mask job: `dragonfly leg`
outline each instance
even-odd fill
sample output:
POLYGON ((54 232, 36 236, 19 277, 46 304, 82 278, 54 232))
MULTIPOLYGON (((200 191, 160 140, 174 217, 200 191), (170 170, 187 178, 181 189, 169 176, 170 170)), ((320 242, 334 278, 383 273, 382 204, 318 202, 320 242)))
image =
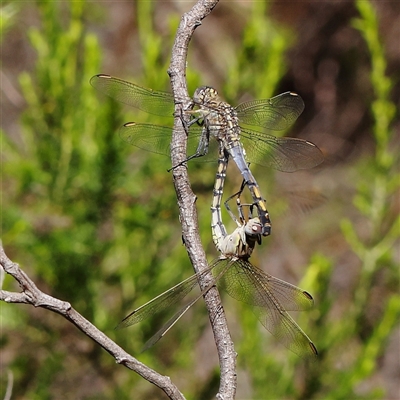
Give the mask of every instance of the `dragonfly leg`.
POLYGON ((262 228, 258 218, 253 218, 253 209, 256 204, 255 203, 247 204, 242 204, 240 197, 247 183, 243 180, 240 190, 231 196, 225 201, 224 205, 232 219, 236 222, 239 227, 245 227, 245 233, 247 237, 247 241, 256 238, 257 243, 261 244, 261 235, 262 228), (240 221, 236 217, 233 213, 228 203, 236 196, 236 204, 240 221), (244 207, 250 207, 246 217, 243 211, 244 207))
POLYGON ((243 220, 243 215, 240 211, 239 214, 239 221, 237 218, 230 208, 229 203, 237 194, 238 193, 235 193, 227 199, 224 203, 226 209, 230 216, 236 223, 238 227, 241 227, 243 224, 244 218, 243 220))
POLYGON ((243 213, 241 205, 239 208, 238 201, 240 204, 240 198, 241 194, 243 191, 246 184, 247 183, 243 180, 241 187, 238 192, 235 193, 228 198, 224 203, 225 207, 231 218, 235 221, 238 226, 239 227, 240 227, 244 224, 246 220, 243 213), (236 197, 237 197, 236 202, 238 210, 239 220, 236 217, 232 211, 229 205, 229 202, 236 197))
POLYGON ((209 134, 207 129, 203 129, 200 139, 199 144, 194 154, 187 157, 186 159, 179 163, 171 167, 168 171, 169 172, 182 165, 186 163, 192 159, 201 157, 207 154, 208 153, 209 141, 209 134))
POLYGON ((254 206, 256 206, 256 203, 241 203, 241 195, 246 185, 246 181, 243 180, 239 191, 230 196, 224 203, 226 209, 232 219, 236 222, 239 227, 244 225, 249 219, 253 218, 253 214, 254 206), (239 221, 236 217, 232 211, 229 202, 236 197, 236 206, 238 211, 239 221), (249 212, 246 219, 243 211, 244 207, 249 207, 249 212))
POLYGON ((243 208, 245 207, 249 207, 249 211, 248 213, 247 220, 254 218, 254 209, 257 205, 258 204, 254 202, 252 203, 248 203, 242 204, 241 201, 241 193, 243 192, 244 188, 246 185, 246 181, 244 180, 243 179, 242 184, 240 190, 234 195, 232 196, 237 196, 236 200, 236 204, 238 209, 238 211, 240 218, 243 222, 247 222, 243 212, 243 208))

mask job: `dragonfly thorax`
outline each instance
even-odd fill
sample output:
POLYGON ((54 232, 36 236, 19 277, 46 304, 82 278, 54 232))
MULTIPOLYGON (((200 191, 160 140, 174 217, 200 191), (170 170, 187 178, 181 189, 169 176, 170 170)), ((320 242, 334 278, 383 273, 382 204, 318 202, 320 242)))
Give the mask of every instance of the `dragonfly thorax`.
POLYGON ((240 128, 236 110, 226 102, 222 101, 217 92, 214 88, 208 86, 204 86, 197 88, 193 96, 193 101, 199 108, 191 112, 203 120, 204 125, 209 136, 213 136, 218 140, 222 140, 226 148, 233 147, 240 137, 240 128))
POLYGON ((202 106, 206 106, 212 108, 219 107, 219 105, 222 101, 219 96, 218 92, 213 88, 209 86, 201 86, 195 90, 193 97, 193 102, 197 105, 202 106))

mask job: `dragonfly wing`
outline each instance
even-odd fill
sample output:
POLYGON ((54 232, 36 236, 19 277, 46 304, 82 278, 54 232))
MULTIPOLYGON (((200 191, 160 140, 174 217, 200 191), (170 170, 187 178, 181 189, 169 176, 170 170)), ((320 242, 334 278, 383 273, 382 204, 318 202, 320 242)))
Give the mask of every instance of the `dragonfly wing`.
POLYGON ((223 281, 226 291, 234 298, 245 303, 256 306, 270 308, 272 303, 276 300, 285 310, 292 311, 303 311, 311 309, 314 304, 312 296, 307 292, 301 289, 296 286, 267 274, 259 268, 253 265, 248 261, 242 259, 238 259, 223 276, 223 281))
POLYGON ((121 329, 137 323, 157 313, 162 311, 181 300, 197 285, 199 275, 195 274, 161 294, 135 310, 122 320, 116 329, 121 329))
POLYGON ((256 100, 242 103, 236 107, 237 115, 240 121, 248 125, 259 126, 271 130, 283 130, 289 127, 298 117, 304 109, 304 103, 300 96, 292 92, 286 92, 270 99, 256 100))
POLYGON ((125 123, 120 129, 119 134, 124 141, 140 149, 151 152, 169 156, 170 152, 171 128, 157 125, 136 123, 134 122, 125 123))
POLYGON ((271 276, 265 273, 245 260, 240 259, 233 263, 222 278, 223 283, 227 292, 234 298, 245 303, 252 305, 252 310, 266 329, 283 344, 292 351, 300 356, 313 355, 317 354, 315 347, 309 338, 285 310, 300 310, 309 309, 314 304, 311 295, 295 286, 271 276))
POLYGON ((204 276, 210 273, 215 267, 219 266, 225 268, 218 268, 218 275, 213 279, 207 283, 205 288, 201 292, 201 293, 175 313, 145 344, 142 350, 142 352, 148 349, 158 342, 175 324, 186 312, 190 307, 194 304, 206 293, 214 286, 216 281, 220 279, 222 275, 227 271, 229 260, 216 259, 206 270, 192 276, 190 280, 194 277, 196 277, 196 283, 200 276, 204 276))
MULTIPOLYGON (((120 137, 126 142, 140 149, 155 153, 170 156, 170 145, 172 132, 172 128, 158 125, 138 123, 134 122, 128 122, 121 127, 119 131, 120 137)), ((201 134, 201 129, 193 126, 190 130, 187 147, 187 154, 192 155, 196 151, 201 134)))
POLYGON ((91 85, 95 88, 116 100, 146 112, 152 114, 162 116, 173 116, 174 110, 174 99, 171 93, 161 91, 157 91, 150 89, 144 88, 135 84, 108 75, 100 74, 92 77, 90 81, 91 85))
POLYGON ((197 297, 183 307, 160 328, 145 344, 140 352, 143 352, 150 348, 154 345, 173 327, 186 312, 203 294, 197 297))
POLYGON ((264 327, 286 347, 300 357, 314 357, 318 355, 317 349, 311 340, 306 334, 286 311, 282 309, 278 310, 268 310, 264 308, 254 307, 252 310, 264 327))
POLYGON ((241 136, 244 148, 245 148, 248 161, 284 172, 293 172, 302 169, 308 169, 316 166, 323 162, 324 157, 320 149, 312 143, 302 139, 284 137, 280 138, 264 133, 246 129, 241 129, 241 136))

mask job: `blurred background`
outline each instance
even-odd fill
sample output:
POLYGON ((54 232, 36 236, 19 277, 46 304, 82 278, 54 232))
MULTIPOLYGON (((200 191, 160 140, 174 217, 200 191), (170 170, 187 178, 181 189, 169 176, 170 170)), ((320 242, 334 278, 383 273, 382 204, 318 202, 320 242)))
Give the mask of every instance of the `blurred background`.
MULTIPOLYGON (((213 85, 232 106, 249 99, 267 98, 288 90, 301 94, 307 108, 287 135, 313 141, 323 152, 327 161, 312 170, 286 174, 253 165, 253 171, 265 195, 273 224, 273 233, 254 253, 251 262, 271 274, 311 292, 316 304, 311 312, 292 314, 316 345, 320 353, 317 363, 305 362, 281 345, 262 327, 248 306, 221 294, 238 356, 238 399, 398 399, 400 395, 399 196, 400 3, 375 1, 322 1, 221 2, 197 29, 190 44, 187 74, 190 95, 198 85, 213 85)), ((204 305, 199 302, 155 347, 140 355, 141 346, 167 318, 164 313, 125 330, 114 331, 116 324, 134 309, 193 273, 182 243, 175 195, 168 158, 136 149, 119 139, 118 127, 131 120, 172 126, 172 120, 157 118, 113 102, 90 86, 89 79, 97 73, 107 73, 152 89, 170 90, 167 72, 174 35, 182 14, 190 9, 192 1, 139 2, 33 1, 1 3, 1 20, 2 238, 6 253, 26 271, 42 291, 66 301, 129 352, 154 369, 170 377, 188 399, 212 399, 218 391, 219 373, 216 351, 204 305)), ((165 399, 161 391, 115 362, 108 354, 60 316, 31 306, 0 303, 1 315, 0 397, 4 397, 8 385, 13 387, 12 399, 165 399)), ((202 239, 210 261, 218 256, 210 238, 210 207, 216 164, 193 161, 188 166, 197 202, 202 239)), ((234 165, 230 165, 225 195, 237 190, 242 180, 234 165)), ((9 277, 1 276, 4 290, 19 291, 17 284, 9 277)), ((223 214, 230 231, 235 224, 223 214)))

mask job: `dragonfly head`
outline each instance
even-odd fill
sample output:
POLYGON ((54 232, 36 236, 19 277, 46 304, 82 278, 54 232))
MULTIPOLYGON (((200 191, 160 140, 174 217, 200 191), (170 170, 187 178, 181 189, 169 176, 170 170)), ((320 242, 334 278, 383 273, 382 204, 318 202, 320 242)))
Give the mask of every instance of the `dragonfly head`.
POLYGON ((195 90, 193 97, 193 101, 195 104, 200 106, 203 105, 211 107, 219 104, 221 100, 220 99, 217 91, 213 88, 209 86, 201 86, 195 90))
POLYGON ((245 231, 246 235, 250 236, 254 236, 259 235, 262 233, 263 227, 258 217, 254 217, 254 218, 249 219, 245 225, 245 231))
POLYGON ((263 231, 263 226, 260 221, 258 217, 256 217, 248 220, 244 227, 244 231, 247 239, 247 244, 254 243, 253 248, 256 240, 258 244, 261 244, 261 235, 263 231))

